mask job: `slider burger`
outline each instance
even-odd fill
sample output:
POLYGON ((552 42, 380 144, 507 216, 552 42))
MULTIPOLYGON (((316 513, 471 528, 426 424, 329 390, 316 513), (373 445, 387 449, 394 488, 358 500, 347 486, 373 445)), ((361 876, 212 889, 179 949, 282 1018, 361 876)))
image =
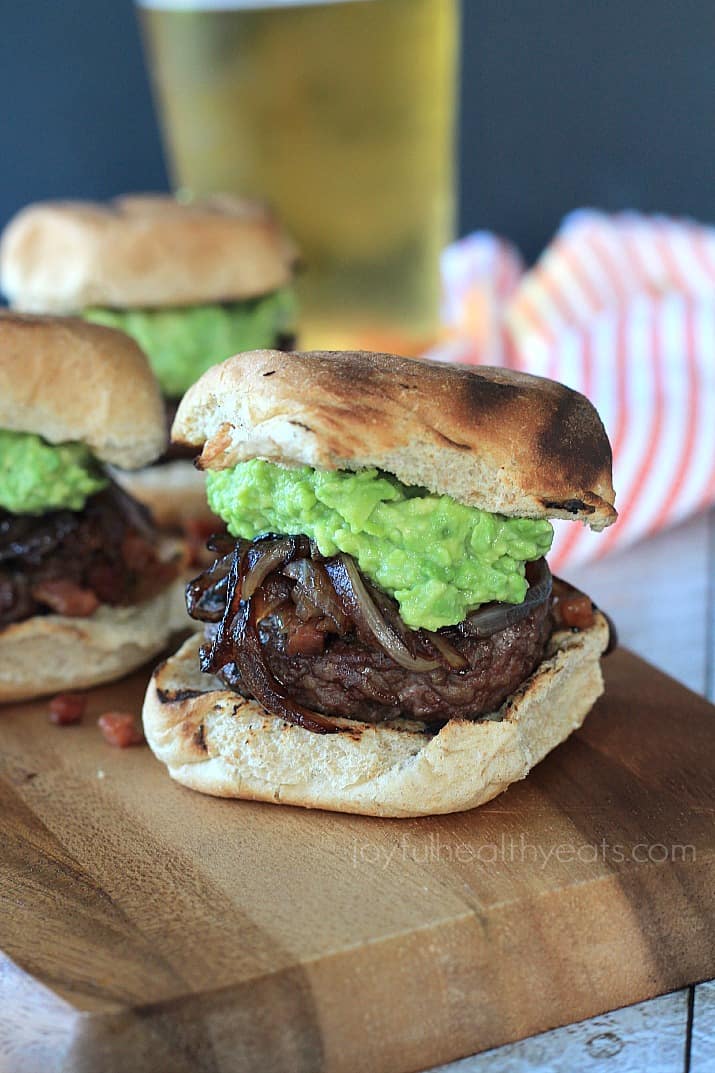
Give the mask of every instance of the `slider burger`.
POLYGON ((175 439, 201 450, 199 464, 206 473, 208 501, 231 535, 214 539, 215 564, 187 587, 188 612, 206 627, 156 670, 144 703, 145 732, 152 749, 177 781, 205 793, 383 816, 413 816, 469 809, 496 796, 579 726, 603 688, 599 659, 610 641, 607 622, 586 597, 551 577, 545 558, 552 540, 551 518, 570 518, 599 530, 615 521, 610 446, 600 419, 586 398, 555 382, 497 368, 466 369, 382 354, 257 351, 238 355, 207 372, 182 400, 172 429, 175 439))
MULTIPOLYGON (((168 427, 182 394, 212 365, 243 349, 293 346, 296 312, 291 283, 296 257, 295 248, 263 206, 224 195, 184 205, 170 196, 124 196, 106 204, 75 202, 40 203, 26 207, 7 225, 0 244, 1 287, 13 308, 32 313, 77 314, 90 321, 123 330, 133 337, 147 354, 167 403, 168 427)), ((191 465, 192 452, 175 448, 154 465, 118 479, 127 490, 150 506, 158 524, 173 526, 208 516, 203 482, 191 465)))
POLYGON ((0 702, 24 699, 60 690, 80 688, 117 678, 146 661, 165 646, 177 617, 177 565, 159 544, 148 512, 110 479, 105 465, 130 469, 150 463, 166 446, 163 405, 157 384, 141 351, 125 334, 70 318, 36 317, 7 313, 0 315, 0 702))

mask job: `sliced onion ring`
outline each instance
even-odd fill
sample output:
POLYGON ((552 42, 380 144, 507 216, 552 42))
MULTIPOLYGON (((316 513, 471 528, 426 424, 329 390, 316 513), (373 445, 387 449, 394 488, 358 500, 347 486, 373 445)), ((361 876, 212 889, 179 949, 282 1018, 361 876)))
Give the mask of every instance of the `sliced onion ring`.
POLYGON ((194 619, 207 622, 219 622, 223 616, 229 575, 235 549, 217 560, 206 570, 187 584, 185 594, 188 613, 194 619))
POLYGON ((279 539, 267 539, 252 546, 248 553, 248 568, 242 580, 241 589, 241 595, 242 599, 250 599, 268 575, 289 561, 296 552, 296 539, 291 537, 279 539))
POLYGON ((409 651, 403 641, 388 624, 376 606, 365 586, 354 560, 348 556, 340 555, 325 563, 325 568, 329 575, 336 591, 355 621, 371 632, 385 652, 397 663, 408 670, 420 672, 427 672, 439 668, 439 660, 429 660, 414 656, 409 651))
POLYGON ((265 661, 256 623, 255 600, 242 598, 248 568, 248 551, 237 548, 234 553, 227 584, 225 612, 212 641, 210 651, 202 654, 201 669, 218 675, 226 664, 235 664, 247 689, 268 712, 315 733, 334 733, 338 728, 326 718, 303 707, 289 697, 284 687, 273 675, 265 661))
POLYGON ((311 559, 300 558, 289 563, 283 570, 283 574, 296 582, 296 591, 304 594, 309 603, 315 607, 317 613, 327 616, 334 624, 338 634, 345 634, 350 626, 350 619, 344 609, 331 581, 322 563, 315 562, 311 559))
POLYGON ((510 604, 499 602, 487 603, 471 614, 460 627, 466 634, 480 638, 487 638, 517 623, 527 616, 533 609, 548 599, 551 594, 552 578, 546 559, 542 558, 527 565, 530 582, 524 600, 519 604, 510 604))
POLYGON ((444 659, 451 669, 459 671, 466 670, 469 666, 467 659, 443 636, 436 632, 423 630, 424 634, 444 659))

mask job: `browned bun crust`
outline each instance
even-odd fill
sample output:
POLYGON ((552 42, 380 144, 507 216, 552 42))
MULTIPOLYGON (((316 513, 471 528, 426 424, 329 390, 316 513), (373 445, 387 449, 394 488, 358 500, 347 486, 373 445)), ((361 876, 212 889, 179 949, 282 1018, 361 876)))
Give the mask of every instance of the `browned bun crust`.
POLYGON ((0 241, 0 283, 11 305, 29 312, 75 313, 93 305, 122 308, 170 306, 245 299, 260 296, 289 283, 297 257, 296 249, 264 205, 222 194, 186 205, 167 195, 128 195, 107 203, 77 202, 48 202, 29 205, 10 221, 0 241))
POLYGON ((268 350, 240 353, 206 372, 181 401, 171 434, 175 440, 202 448, 202 467, 221 470, 256 456, 290 466, 303 464, 325 469, 375 467, 394 474, 405 484, 423 487, 476 507, 511 516, 580 519, 598 531, 615 520, 610 443, 595 408, 583 395, 551 380, 499 368, 467 368, 378 353, 358 352, 286 353, 268 350))
POLYGON ((83 441, 100 460, 128 469, 148 464, 162 453, 167 441, 163 398, 144 354, 130 337, 119 331, 90 324, 78 318, 40 317, 7 312, 0 312, 0 429, 36 433, 51 443, 83 441))
POLYGON ((149 685, 143 708, 145 734, 152 750, 179 783, 208 794, 388 817, 410 817, 466 810, 490 800, 520 778, 580 725, 603 688, 599 658, 608 641, 608 624, 598 612, 592 627, 579 633, 565 632, 554 634, 546 658, 493 716, 477 721, 451 720, 436 734, 420 723, 402 721, 377 725, 341 720, 341 732, 320 736, 271 716, 255 701, 245 699, 198 669, 199 634, 188 640, 176 654, 157 668, 149 685))

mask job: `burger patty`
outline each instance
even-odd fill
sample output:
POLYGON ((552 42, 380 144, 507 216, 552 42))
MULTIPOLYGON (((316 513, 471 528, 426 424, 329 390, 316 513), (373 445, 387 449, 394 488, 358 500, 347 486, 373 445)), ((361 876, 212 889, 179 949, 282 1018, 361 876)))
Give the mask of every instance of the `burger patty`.
POLYGON ((53 613, 81 617, 92 614, 100 604, 123 605, 141 602, 161 590, 176 575, 176 566, 158 559, 156 535, 147 510, 113 484, 89 499, 82 511, 59 510, 40 515, 17 515, 0 509, 0 629, 39 614, 53 613))
MULTIPOLYGON (((457 626, 438 631, 440 636, 466 665, 455 670, 443 659, 433 670, 417 671, 397 663, 379 643, 345 615, 341 624, 329 616, 306 619, 300 612, 304 604, 293 581, 279 570, 268 575, 253 600, 259 601, 255 615, 260 649, 258 656, 271 676, 297 705, 325 716, 345 717, 372 723, 405 717, 433 724, 453 718, 474 718, 495 710, 528 677, 541 660, 553 626, 550 598, 538 603, 518 621, 486 637, 478 635, 479 611, 457 626)), ((226 610, 228 554, 190 586, 190 613, 209 622, 201 664, 245 697, 254 695, 243 681, 239 667, 246 657, 240 631, 234 626, 234 610, 226 610), (218 621, 223 619, 222 640, 217 644, 218 621)), ((378 592, 367 582, 366 586, 394 628, 399 619, 396 601, 378 592)))
MULTIPOLYGON (((261 622, 260 636, 267 665, 296 701, 326 716, 339 716, 374 723, 396 718, 417 719, 427 722, 473 718, 497 709, 531 673, 541 660, 552 629, 548 605, 544 604, 518 623, 487 638, 469 637, 469 618, 464 624, 465 630, 443 631, 455 649, 465 657, 469 665, 466 671, 452 671, 445 667, 422 673, 410 671, 396 663, 381 648, 365 645, 355 636, 331 637, 320 656, 289 656, 286 650, 287 638, 275 617, 261 622)), ((221 676, 232 688, 247 696, 234 666, 223 667, 221 676)))
POLYGON ((406 669, 396 663, 380 648, 366 645, 355 636, 330 638, 322 655, 286 655, 287 638, 273 617, 261 623, 260 635, 268 666, 299 703, 323 714, 376 722, 402 717, 429 722, 458 718, 470 718, 495 710, 532 672, 541 660, 552 626, 547 602, 536 609, 520 622, 485 639, 469 636, 469 618, 463 629, 446 630, 441 633, 468 662, 468 669, 457 671, 444 667, 420 673, 406 669))

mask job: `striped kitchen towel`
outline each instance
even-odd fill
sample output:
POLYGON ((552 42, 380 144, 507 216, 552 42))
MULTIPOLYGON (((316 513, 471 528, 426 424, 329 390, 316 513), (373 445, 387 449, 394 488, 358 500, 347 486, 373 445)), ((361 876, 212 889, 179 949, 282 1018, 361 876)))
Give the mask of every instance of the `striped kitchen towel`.
POLYGON ((618 550, 715 502, 715 230, 688 221, 626 213, 610 216, 590 210, 571 214, 533 269, 524 273, 515 247, 494 236, 480 233, 455 242, 443 255, 446 340, 429 355, 443 360, 482 364, 499 364, 559 380, 589 396, 601 415, 613 445, 618 521, 602 535, 572 523, 558 523, 550 562, 556 571, 618 550))

